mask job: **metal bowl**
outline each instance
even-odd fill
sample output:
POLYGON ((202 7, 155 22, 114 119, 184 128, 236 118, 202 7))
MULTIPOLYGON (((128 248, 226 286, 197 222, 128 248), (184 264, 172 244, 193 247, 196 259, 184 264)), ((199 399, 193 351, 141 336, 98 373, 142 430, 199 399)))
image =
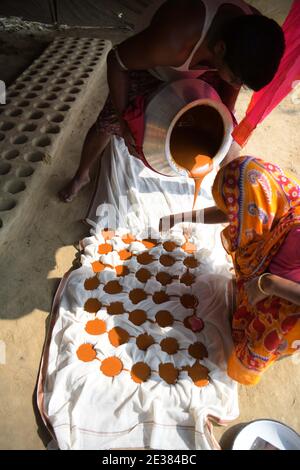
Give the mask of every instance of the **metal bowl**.
MULTIPOLYGON (((213 156, 213 160, 214 168, 218 166, 226 155, 232 142, 231 134, 233 129, 233 122, 231 114, 221 100, 217 92, 207 83, 199 79, 183 79, 168 84, 159 89, 150 100, 146 108, 145 115, 145 130, 143 146, 144 155, 150 167, 155 171, 167 176, 178 176, 180 175, 188 177, 187 171, 178 165, 174 159, 170 147, 170 142, 172 137, 172 133, 177 124, 184 116, 184 114, 196 107, 206 106, 210 107, 218 113, 223 123, 223 134, 220 140, 217 151, 213 156)), ((197 123, 200 131, 202 127, 208 128, 211 123, 204 120, 197 123)), ((213 121, 211 127, 212 139, 214 134, 213 121)))

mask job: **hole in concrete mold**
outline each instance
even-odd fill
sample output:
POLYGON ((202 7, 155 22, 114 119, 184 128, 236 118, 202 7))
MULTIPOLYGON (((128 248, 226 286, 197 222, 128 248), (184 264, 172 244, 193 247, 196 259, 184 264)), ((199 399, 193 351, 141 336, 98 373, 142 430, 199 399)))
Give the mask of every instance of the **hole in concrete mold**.
POLYGON ((52 94, 48 94, 45 98, 45 99, 50 101, 55 100, 57 99, 57 95, 54 93, 50 93, 52 94))
POLYGON ((29 77, 25 77, 24 76, 23 81, 28 82, 32 80, 31 77, 27 76, 29 77))
POLYGON ((38 95, 35 93, 29 93, 25 95, 25 98, 28 99, 32 99, 37 97, 38 95))
POLYGON ((50 118, 51 121, 57 123, 59 123, 63 121, 64 120, 64 116, 61 114, 57 113, 57 114, 52 115, 50 118))
POLYGON ((9 182, 6 188, 7 192, 14 194, 18 193, 24 190, 25 190, 26 186, 24 182, 16 179, 16 180, 9 182))
POLYGON ((84 84, 83 80, 78 80, 74 82, 74 85, 79 86, 84 84))
POLYGON ((5 136, 5 134, 1 133, 0 134, 0 141, 4 140, 5 136))
POLYGON ((74 94, 76 94, 80 92, 82 90, 78 89, 80 88, 74 87, 70 89, 69 92, 69 93, 74 94))
POLYGON ((31 166, 27 165, 23 165, 22 167, 17 170, 17 176, 20 177, 27 177, 31 176, 34 172, 34 170, 31 166))
POLYGON ((80 75, 80 78, 87 78, 90 76, 86 73, 84 73, 80 75))
POLYGON ((11 160, 19 156, 20 154, 21 153, 17 150, 10 150, 5 153, 4 154, 4 158, 8 160, 11 160))
POLYGON ((17 84, 15 87, 16 90, 20 90, 25 88, 25 85, 20 83, 21 84, 17 84))
POLYGON ((12 140, 12 143, 15 144, 23 144, 27 142, 28 141, 28 137, 25 135, 21 135, 12 140))
POLYGON ((23 112, 23 110, 21 109, 16 109, 12 111, 9 114, 9 116, 14 117, 16 117, 22 114, 23 112))
POLYGON ((67 70, 72 71, 77 70, 77 67, 73 66, 71 67, 67 70))
POLYGON ((21 131, 26 132, 32 132, 36 130, 37 126, 35 124, 31 123, 25 123, 27 124, 22 124, 19 128, 21 131))
POLYGON ((19 102, 18 101, 17 106, 24 107, 28 106, 30 103, 30 102, 26 100, 23 100, 19 102))
POLYGON ((60 127, 57 125, 51 125, 47 126, 46 125, 43 129, 42 127, 42 131, 48 134, 58 134, 60 131, 60 127))
POLYGON ((13 209, 16 205, 16 203, 12 197, 7 195, 6 196, 2 196, 0 199, 0 211, 7 211, 13 209))
POLYGON ((84 70, 84 71, 88 73, 93 71, 93 69, 89 67, 84 70))
POLYGON ((44 115, 45 114, 40 111, 36 111, 34 112, 29 115, 29 119, 39 119, 44 116, 44 115))
POLYGON ((48 108, 50 107, 50 103, 46 102, 41 102, 37 104, 37 108, 43 109, 48 108))
POLYGON ((35 91, 39 91, 43 89, 44 88, 40 85, 34 85, 36 86, 32 87, 32 90, 35 91))
POLYGON ((57 81, 56 79, 56 84, 65 84, 66 82, 66 80, 64 79, 58 79, 57 81))
POLYGON ((70 75, 70 73, 68 72, 63 72, 65 73, 61 74, 61 77, 69 77, 70 75))
POLYGON ((54 92, 58 92, 62 90, 62 87, 61 87, 56 86, 52 88, 53 93, 54 92))
POLYGON ((70 106, 66 104, 62 104, 64 105, 59 105, 54 108, 58 111, 65 112, 69 110, 70 108, 70 106))
POLYGON ((0 228, 2 228, 3 224, 2 220, 0 218, 0 228))
POLYGON ((43 137, 36 139, 34 143, 35 143, 36 146, 41 147, 45 147, 51 144, 51 139, 47 136, 43 136, 43 137))
POLYGON ((72 96, 67 96, 64 100, 64 102, 71 102, 75 101, 76 98, 72 96))
POLYGON ((62 64, 66 61, 62 60, 59 60, 55 62, 58 64, 62 64))
POLYGON ((44 77, 40 78, 38 81, 39 83, 43 83, 47 82, 48 78, 44 77))
POLYGON ((76 61, 75 60, 74 65, 78 66, 76 65, 80 65, 83 63, 80 61, 76 61))
POLYGON ((15 97, 19 96, 19 93, 16 91, 9 91, 8 93, 8 97, 12 98, 10 97, 15 97))
POLYGON ((38 162, 43 160, 44 156, 45 155, 41 152, 37 151, 36 152, 32 152, 30 153, 26 156, 26 160, 32 162, 38 162))
POLYGON ((11 169, 11 165, 10 164, 6 162, 0 161, 0 175, 4 175, 8 173, 9 173, 10 169, 11 169))
POLYGON ((0 130, 4 131, 8 131, 12 129, 14 126, 13 122, 5 121, 0 124, 0 130))

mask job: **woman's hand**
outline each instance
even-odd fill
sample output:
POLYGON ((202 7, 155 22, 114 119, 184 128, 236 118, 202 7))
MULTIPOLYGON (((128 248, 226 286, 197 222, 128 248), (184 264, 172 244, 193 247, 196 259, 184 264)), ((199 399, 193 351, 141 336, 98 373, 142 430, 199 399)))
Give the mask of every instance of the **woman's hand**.
POLYGON ((124 140, 130 154, 139 159, 142 159, 141 155, 138 153, 134 137, 132 134, 127 122, 125 120, 121 119, 120 120, 120 124, 121 134, 124 140))
POLYGON ((268 297, 267 293, 265 294, 260 290, 258 285, 259 277, 257 277, 245 283, 244 287, 250 304, 255 305, 262 300, 268 297))

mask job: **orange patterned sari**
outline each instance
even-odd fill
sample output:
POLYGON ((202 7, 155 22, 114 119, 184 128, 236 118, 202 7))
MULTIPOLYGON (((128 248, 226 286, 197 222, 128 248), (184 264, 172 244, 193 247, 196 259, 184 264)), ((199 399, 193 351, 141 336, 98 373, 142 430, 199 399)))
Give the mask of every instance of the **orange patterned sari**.
POLYGON ((282 171, 278 166, 253 157, 240 157, 224 167, 218 172, 213 187, 213 194, 216 204, 229 217, 229 224, 222 233, 223 246, 232 257, 237 278, 237 309, 233 316, 232 333, 235 346, 228 363, 228 375, 242 384, 251 385, 258 383, 264 371, 281 356, 293 354, 300 346, 300 307, 276 296, 269 297, 253 306, 248 301, 244 286, 245 282, 267 271, 272 258, 277 252, 292 227, 300 224, 300 181, 282 171))

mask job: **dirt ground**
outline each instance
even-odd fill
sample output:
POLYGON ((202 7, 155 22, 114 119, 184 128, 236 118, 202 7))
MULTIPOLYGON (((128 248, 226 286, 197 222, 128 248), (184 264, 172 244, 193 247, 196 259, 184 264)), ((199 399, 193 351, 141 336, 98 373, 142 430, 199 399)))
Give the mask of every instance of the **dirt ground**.
MULTIPOLYGON (((36 195, 34 219, 28 219, 25 213, 23 231, 13 233, 1 249, 0 276, 0 339, 6 347, 6 364, 0 364, 0 449, 43 449, 49 439, 35 410, 33 395, 52 299, 60 279, 78 256, 77 242, 88 233, 88 228, 79 221, 84 217, 93 187, 86 187, 71 205, 62 204, 56 197, 57 192, 74 171, 80 156, 79 150, 82 145, 84 137, 106 95, 107 89, 103 87, 93 112, 87 107, 68 142, 49 166, 49 176, 40 193, 36 195)), ((258 418, 272 418, 284 422, 300 433, 300 401, 299 394, 300 382, 299 365, 289 359, 281 362, 268 371, 258 386, 249 388, 240 386, 239 390, 240 404, 240 417, 226 428, 215 427, 215 434, 224 449, 230 447, 233 435, 245 423, 258 418)), ((300 175, 300 145, 299 124, 300 101, 295 92, 281 103, 255 132, 243 153, 255 155, 279 164, 284 168, 300 175)), ((292 2, 288 0, 277 0, 270 2, 265 0, 249 1, 264 13, 282 22, 292 2)), ((249 91, 243 91, 238 99, 237 110, 238 116, 242 117, 250 97, 249 91)))

